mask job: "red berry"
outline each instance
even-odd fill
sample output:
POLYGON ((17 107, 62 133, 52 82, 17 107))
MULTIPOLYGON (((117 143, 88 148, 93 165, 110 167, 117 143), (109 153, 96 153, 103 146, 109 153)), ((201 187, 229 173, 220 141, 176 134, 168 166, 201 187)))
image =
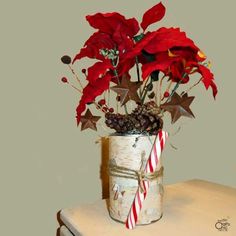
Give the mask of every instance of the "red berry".
POLYGON ((106 102, 105 99, 102 99, 97 103, 101 106, 105 105, 106 102))
POLYGON ((86 73, 86 69, 83 69, 81 70, 84 75, 86 73))
POLYGON ((109 108, 109 112, 112 113, 114 112, 114 109, 113 108, 109 108))
POLYGON ((166 98, 170 96, 169 92, 167 91, 164 92, 164 97, 166 98))
POLYGON ((60 80, 64 83, 68 83, 68 81, 66 77, 64 77, 60 80))

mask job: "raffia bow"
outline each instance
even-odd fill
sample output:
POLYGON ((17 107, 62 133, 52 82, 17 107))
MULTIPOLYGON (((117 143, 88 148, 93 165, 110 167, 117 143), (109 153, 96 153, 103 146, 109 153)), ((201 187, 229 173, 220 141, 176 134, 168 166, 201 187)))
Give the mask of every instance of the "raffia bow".
POLYGON ((112 176, 130 179, 134 179, 138 181, 138 184, 142 193, 146 191, 145 190, 143 183, 145 181, 152 181, 158 178, 158 177, 163 176, 163 172, 164 168, 163 166, 158 170, 151 173, 147 173, 143 170, 135 170, 131 169, 121 166, 119 166, 110 162, 109 165, 109 175, 112 176))

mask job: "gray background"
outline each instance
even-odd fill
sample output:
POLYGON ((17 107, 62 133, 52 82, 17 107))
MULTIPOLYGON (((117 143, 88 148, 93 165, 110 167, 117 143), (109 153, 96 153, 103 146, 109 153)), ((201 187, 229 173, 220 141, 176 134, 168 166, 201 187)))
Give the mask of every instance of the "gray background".
MULTIPOLYGON (((0 169, 0 224, 1 235, 54 235, 57 227, 56 213, 59 209, 87 202, 91 202, 101 197, 101 189, 99 177, 100 153, 100 146, 94 143, 97 138, 104 133, 101 129, 99 133, 88 131, 81 133, 75 122, 75 109, 79 99, 78 94, 61 84, 60 79, 63 75, 71 76, 69 72, 60 62, 60 57, 65 54, 75 55, 93 31, 84 19, 85 15, 99 12, 118 11, 129 17, 137 17, 140 21, 143 12, 158 2, 150 0, 142 1, 129 1, 125 0, 115 1, 102 0, 40 1, 5 1, 1 0, 0 15, 1 34, 0 45, 1 75, 0 94, 1 112, 0 133, 1 141, 0 156, 1 160, 0 169)), ((235 54, 235 9, 236 1, 177 0, 179 1, 163 1, 167 8, 166 19, 154 26, 180 26, 208 56, 212 63, 220 94, 214 102, 210 91, 206 92, 202 84, 191 93, 197 96, 192 108, 196 116, 196 120, 182 119, 178 124, 183 126, 181 132, 170 140, 178 148, 177 152, 167 144, 164 155, 165 163, 165 184, 196 178, 204 179, 236 187, 235 128, 235 54)), ((77 66, 78 71, 87 64, 81 64, 77 66)))

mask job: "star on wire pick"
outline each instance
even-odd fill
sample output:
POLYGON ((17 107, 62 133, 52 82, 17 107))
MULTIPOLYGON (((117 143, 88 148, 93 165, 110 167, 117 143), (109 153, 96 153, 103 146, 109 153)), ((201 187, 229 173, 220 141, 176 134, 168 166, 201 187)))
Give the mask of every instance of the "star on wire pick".
POLYGON ((195 97, 194 96, 188 97, 188 95, 186 94, 181 97, 175 92, 171 98, 172 99, 168 102, 160 106, 162 108, 167 111, 170 112, 172 121, 172 125, 174 123, 182 116, 190 117, 190 118, 194 117, 194 115, 190 109, 189 107, 195 97))
POLYGON ((119 95, 120 95, 120 101, 122 106, 126 104, 129 100, 132 100, 136 102, 140 102, 141 101, 139 96, 138 95, 137 91, 140 87, 142 84, 142 82, 131 82, 129 78, 126 76, 122 76, 122 79, 120 84, 113 87, 111 89, 119 95))
POLYGON ((88 108, 84 116, 81 116, 81 131, 82 131, 89 128, 93 130, 97 131, 96 122, 102 117, 98 116, 93 116, 90 110, 88 108))

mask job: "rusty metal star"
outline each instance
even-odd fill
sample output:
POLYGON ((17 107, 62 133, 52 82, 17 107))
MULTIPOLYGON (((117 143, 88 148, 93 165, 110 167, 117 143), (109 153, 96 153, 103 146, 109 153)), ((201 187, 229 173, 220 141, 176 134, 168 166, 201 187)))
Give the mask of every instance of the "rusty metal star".
POLYGON ((90 110, 88 108, 84 116, 81 116, 81 131, 82 131, 89 128, 93 130, 97 131, 96 122, 102 117, 98 116, 93 116, 90 110))
POLYGON ((172 121, 172 124, 176 122, 181 116, 184 116, 192 118, 194 117, 194 115, 190 109, 189 107, 195 97, 194 96, 188 97, 187 93, 186 95, 185 93, 182 97, 180 96, 175 92, 171 98, 172 99, 168 102, 161 105, 161 108, 165 110, 166 111, 170 112, 172 121))
POLYGON ((129 100, 132 100, 136 102, 140 102, 141 100, 139 96, 138 95, 137 91, 140 87, 142 84, 142 82, 131 82, 127 75, 123 75, 125 76, 122 76, 122 79, 120 84, 113 87, 111 89, 115 92, 120 96, 120 102, 122 106, 126 104, 129 100))

